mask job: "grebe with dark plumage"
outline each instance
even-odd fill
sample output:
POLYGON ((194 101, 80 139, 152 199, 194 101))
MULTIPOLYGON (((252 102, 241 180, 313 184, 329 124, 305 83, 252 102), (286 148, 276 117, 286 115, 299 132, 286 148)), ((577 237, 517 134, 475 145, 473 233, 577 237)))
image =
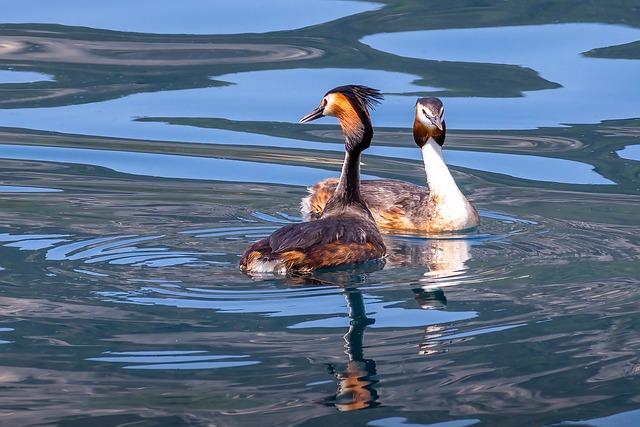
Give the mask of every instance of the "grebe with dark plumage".
MULTIPOLYGON (((417 99, 413 131, 414 139, 422 152, 428 188, 397 180, 362 180, 362 195, 379 227, 384 230, 396 230, 418 232, 437 232, 456 231, 474 228, 480 223, 477 211, 458 188, 443 158, 442 151, 446 133, 446 125, 444 119, 444 106, 440 99, 433 97, 417 99)), ((334 177, 309 187, 309 195, 302 200, 302 212, 305 219, 315 219, 321 215, 338 182, 334 177)))
POLYGON ((332 196, 326 202, 323 212, 317 221, 288 225, 277 230, 270 236, 252 244, 244 253, 240 261, 240 269, 254 273, 284 273, 298 271, 309 271, 349 264, 358 264, 385 256, 386 248, 379 230, 360 193, 360 161, 362 151, 369 147, 374 134, 368 110, 382 99, 380 92, 364 86, 350 85, 334 88, 325 94, 319 107, 299 121, 305 123, 327 115, 337 117, 344 133, 346 152, 341 174, 332 196))

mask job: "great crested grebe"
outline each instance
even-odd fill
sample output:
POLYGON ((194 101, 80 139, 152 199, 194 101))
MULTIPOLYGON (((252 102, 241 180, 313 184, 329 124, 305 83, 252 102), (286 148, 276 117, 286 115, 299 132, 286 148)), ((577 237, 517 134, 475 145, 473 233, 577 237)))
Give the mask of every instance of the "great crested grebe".
POLYGON ((334 192, 327 202, 323 212, 317 221, 289 225, 281 228, 268 237, 252 244, 241 257, 240 268, 245 271, 256 273, 282 273, 298 271, 309 271, 349 264, 358 264, 385 256, 386 248, 379 230, 360 193, 360 161, 362 151, 369 147, 373 134, 368 108, 374 107, 382 97, 378 90, 358 85, 336 87, 326 93, 318 107, 299 121, 305 123, 327 115, 337 117, 344 133, 346 151, 341 175, 334 192))
MULTIPOLYGON (((442 151, 446 133, 443 102, 439 99, 434 97, 417 99, 413 132, 415 143, 421 148, 426 174, 427 188, 398 180, 362 180, 362 195, 378 226, 384 230, 396 230, 420 232, 440 232, 466 230, 475 227, 479 224, 479 218, 476 210, 458 188, 443 158, 442 151)), ((320 217, 339 180, 330 178, 309 187, 309 195, 302 200, 302 214, 308 220, 320 217)))

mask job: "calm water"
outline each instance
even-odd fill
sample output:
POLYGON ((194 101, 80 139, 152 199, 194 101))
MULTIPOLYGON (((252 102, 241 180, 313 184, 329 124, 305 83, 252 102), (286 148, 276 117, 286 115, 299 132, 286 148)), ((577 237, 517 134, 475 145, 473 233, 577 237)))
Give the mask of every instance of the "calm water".
POLYGON ((640 232, 640 12, 635 1, 458 3, 454 2, 276 0, 266 9, 260 0, 224 2, 64 2, 24 0, 1 13, 0 39, 0 424, 14 426, 437 426, 640 426, 640 232), (341 132, 334 118, 299 126, 296 121, 314 108, 328 89, 351 82, 381 88, 387 100, 372 115, 377 135, 362 161, 365 177, 398 178, 423 185, 425 172, 410 133, 415 98, 435 94, 445 101, 449 131, 445 155, 462 190, 481 212, 481 227, 473 233, 435 236, 386 236, 389 254, 384 263, 320 272, 308 277, 250 277, 237 270, 239 256, 249 244, 287 223, 300 221, 298 206, 307 185, 339 173, 344 148, 341 132))

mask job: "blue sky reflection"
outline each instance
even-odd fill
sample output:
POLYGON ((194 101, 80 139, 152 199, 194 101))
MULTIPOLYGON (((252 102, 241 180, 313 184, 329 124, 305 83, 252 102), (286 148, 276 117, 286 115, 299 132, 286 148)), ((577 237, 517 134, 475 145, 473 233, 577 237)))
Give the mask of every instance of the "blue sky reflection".
POLYGON ((640 60, 606 59, 587 57, 583 53, 593 49, 633 42, 640 39, 640 29, 616 25, 584 23, 550 25, 440 30, 377 34, 363 38, 362 42, 376 49, 402 56, 443 61, 475 62, 520 65, 535 70, 545 79, 561 84, 563 88, 528 92, 524 98, 443 98, 453 127, 459 129, 527 129, 565 124, 598 123, 603 120, 638 117, 638 102, 640 87, 637 83, 640 70, 640 60))
POLYGON ((82 0, 66 0, 63 8, 59 3, 46 0, 25 0, 11 4, 10 8, 3 9, 2 23, 43 23, 96 28, 130 32, 170 34, 220 34, 259 33, 284 30, 291 30, 334 20, 342 17, 380 8, 381 5, 371 2, 328 0, 270 0, 267 7, 263 0, 234 0, 233 2, 186 0, 179 2, 165 2, 153 0, 138 0, 134 2, 123 0, 114 0, 107 2, 89 2, 82 0), (305 13, 291 13, 294 9, 305 13))

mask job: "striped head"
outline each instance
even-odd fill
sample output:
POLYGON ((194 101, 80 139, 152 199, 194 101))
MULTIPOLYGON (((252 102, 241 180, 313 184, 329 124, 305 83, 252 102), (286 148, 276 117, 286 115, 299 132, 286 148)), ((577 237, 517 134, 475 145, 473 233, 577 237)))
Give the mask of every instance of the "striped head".
POLYGON ((418 146, 422 147, 428 142, 429 138, 433 138, 441 147, 444 144, 446 131, 446 126, 444 118, 444 106, 441 100, 435 97, 429 97, 425 98, 419 98, 416 103, 415 110, 415 117, 413 129, 414 139, 418 146))
POLYGON ((373 132, 369 113, 369 109, 380 103, 383 98, 379 90, 360 85, 347 85, 337 87, 327 92, 324 96, 319 106, 300 120, 300 123, 306 123, 324 116, 338 117, 347 141, 347 150, 363 150, 369 147, 373 132))

